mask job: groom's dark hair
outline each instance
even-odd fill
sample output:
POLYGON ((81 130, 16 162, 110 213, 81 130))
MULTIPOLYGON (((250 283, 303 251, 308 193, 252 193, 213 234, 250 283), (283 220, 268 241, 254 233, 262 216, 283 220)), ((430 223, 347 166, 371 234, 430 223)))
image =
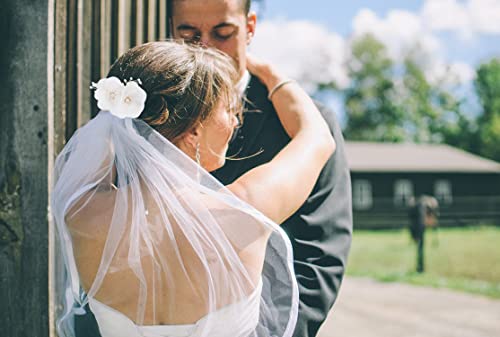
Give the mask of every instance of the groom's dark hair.
MULTIPOLYGON (((237 0, 240 2, 241 6, 241 7, 244 11, 245 15, 248 15, 250 11, 251 5, 251 0, 237 0)), ((167 3, 168 17, 170 18, 172 15, 173 4, 175 0, 168 0, 167 3)))
MULTIPOLYGON (((167 16, 168 34, 171 38, 173 33, 172 21, 173 9, 173 2, 178 0, 167 0, 167 16)), ((241 7, 247 17, 248 13, 249 15, 252 0, 236 0, 240 2, 241 7)), ((209 1, 211 0, 206 0, 209 1)))
POLYGON ((251 0, 240 0, 243 2, 244 6, 245 14, 248 15, 251 7, 251 0))

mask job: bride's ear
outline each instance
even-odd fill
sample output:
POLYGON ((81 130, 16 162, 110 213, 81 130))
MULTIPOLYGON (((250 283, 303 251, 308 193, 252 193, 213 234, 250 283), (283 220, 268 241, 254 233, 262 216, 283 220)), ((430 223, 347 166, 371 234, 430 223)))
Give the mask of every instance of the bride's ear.
POLYGON ((185 152, 190 153, 195 149, 200 142, 202 133, 202 128, 203 130, 201 123, 197 123, 197 124, 187 131, 184 134, 179 140, 178 144, 179 148, 185 152))

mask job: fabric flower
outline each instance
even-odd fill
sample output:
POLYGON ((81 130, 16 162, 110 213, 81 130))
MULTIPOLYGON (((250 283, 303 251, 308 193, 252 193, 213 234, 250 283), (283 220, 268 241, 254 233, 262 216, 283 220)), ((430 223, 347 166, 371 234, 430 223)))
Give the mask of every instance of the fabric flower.
POLYGON ((147 96, 146 92, 142 89, 136 81, 128 81, 125 86, 117 77, 109 77, 111 78, 100 79, 97 83, 93 83, 93 86, 96 90, 94 94, 99 110, 108 111, 115 116, 121 118, 135 118, 139 117, 143 110, 147 96))
POLYGON ((135 118, 139 117, 142 112, 144 108, 147 95, 145 91, 139 86, 137 82, 133 81, 129 81, 124 87, 120 101, 116 108, 116 113, 112 111, 113 114, 119 113, 121 118, 135 118))
POLYGON ((121 99, 124 86, 118 78, 114 77, 100 79, 97 83, 93 83, 93 86, 96 90, 94 94, 95 99, 97 100, 97 104, 99 108, 104 111, 111 111, 113 106, 116 106, 121 99))

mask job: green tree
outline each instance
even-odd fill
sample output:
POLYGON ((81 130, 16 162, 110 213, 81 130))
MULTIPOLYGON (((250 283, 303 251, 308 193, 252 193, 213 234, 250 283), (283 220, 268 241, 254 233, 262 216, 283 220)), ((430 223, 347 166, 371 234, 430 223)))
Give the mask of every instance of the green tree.
POLYGON ((388 57, 385 46, 369 34, 354 41, 352 45, 352 55, 347 65, 349 74, 352 81, 350 87, 344 91, 347 122, 344 132, 347 139, 352 140, 385 141, 402 141, 406 136, 400 122, 402 112, 394 103, 393 61, 388 57))
POLYGON ((405 112, 404 122, 407 126, 407 139, 417 143, 444 143, 465 149, 470 150, 474 142, 474 128, 473 121, 465 115, 462 109, 462 101, 457 98, 451 92, 449 87, 441 82, 430 83, 427 79, 422 68, 418 63, 414 54, 410 53, 405 59, 403 63, 402 86, 397 97, 402 108, 405 112))
POLYGON ((389 58, 383 44, 370 35, 366 35, 353 42, 351 58, 348 62, 348 69, 352 81, 350 87, 344 91, 347 117, 347 124, 344 131, 347 139, 352 140, 383 141, 398 142, 405 141, 421 143, 445 143, 469 149, 474 135, 472 121, 461 112, 461 102, 452 94, 445 81, 434 83, 428 81, 423 70, 424 66, 420 64, 419 47, 415 47, 402 62, 396 63, 389 58))
POLYGON ((477 76, 475 82, 475 86, 478 97, 482 106, 482 114, 477 118, 478 130, 478 135, 480 146, 479 153, 484 156, 500 162, 500 71, 500 60, 498 57, 480 65, 477 70, 477 76))

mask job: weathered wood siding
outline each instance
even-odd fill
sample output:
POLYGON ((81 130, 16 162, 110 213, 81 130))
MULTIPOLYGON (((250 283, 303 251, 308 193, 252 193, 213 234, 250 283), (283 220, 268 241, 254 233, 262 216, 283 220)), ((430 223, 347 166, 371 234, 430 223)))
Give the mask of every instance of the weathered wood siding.
POLYGON ((136 44, 166 38, 167 31, 166 16, 167 0, 16 0, 0 2, 0 37, 2 44, 0 55, 0 76, 2 83, 0 94, 0 316, 1 336, 17 337, 54 335, 54 294, 57 290, 51 282, 52 276, 58 272, 54 247, 54 229, 48 214, 53 161, 73 132, 97 113, 89 88, 90 83, 106 75, 111 63, 122 53, 136 44))
POLYGON ((48 77, 47 69, 48 51, 48 1, 37 1, 18 0, 0 2, 0 39, 2 43, 0 54, 0 70, 2 85, 0 92, 0 330, 0 335, 12 337, 31 336, 43 337, 49 335, 48 298, 48 225, 47 216, 48 194, 48 77))

